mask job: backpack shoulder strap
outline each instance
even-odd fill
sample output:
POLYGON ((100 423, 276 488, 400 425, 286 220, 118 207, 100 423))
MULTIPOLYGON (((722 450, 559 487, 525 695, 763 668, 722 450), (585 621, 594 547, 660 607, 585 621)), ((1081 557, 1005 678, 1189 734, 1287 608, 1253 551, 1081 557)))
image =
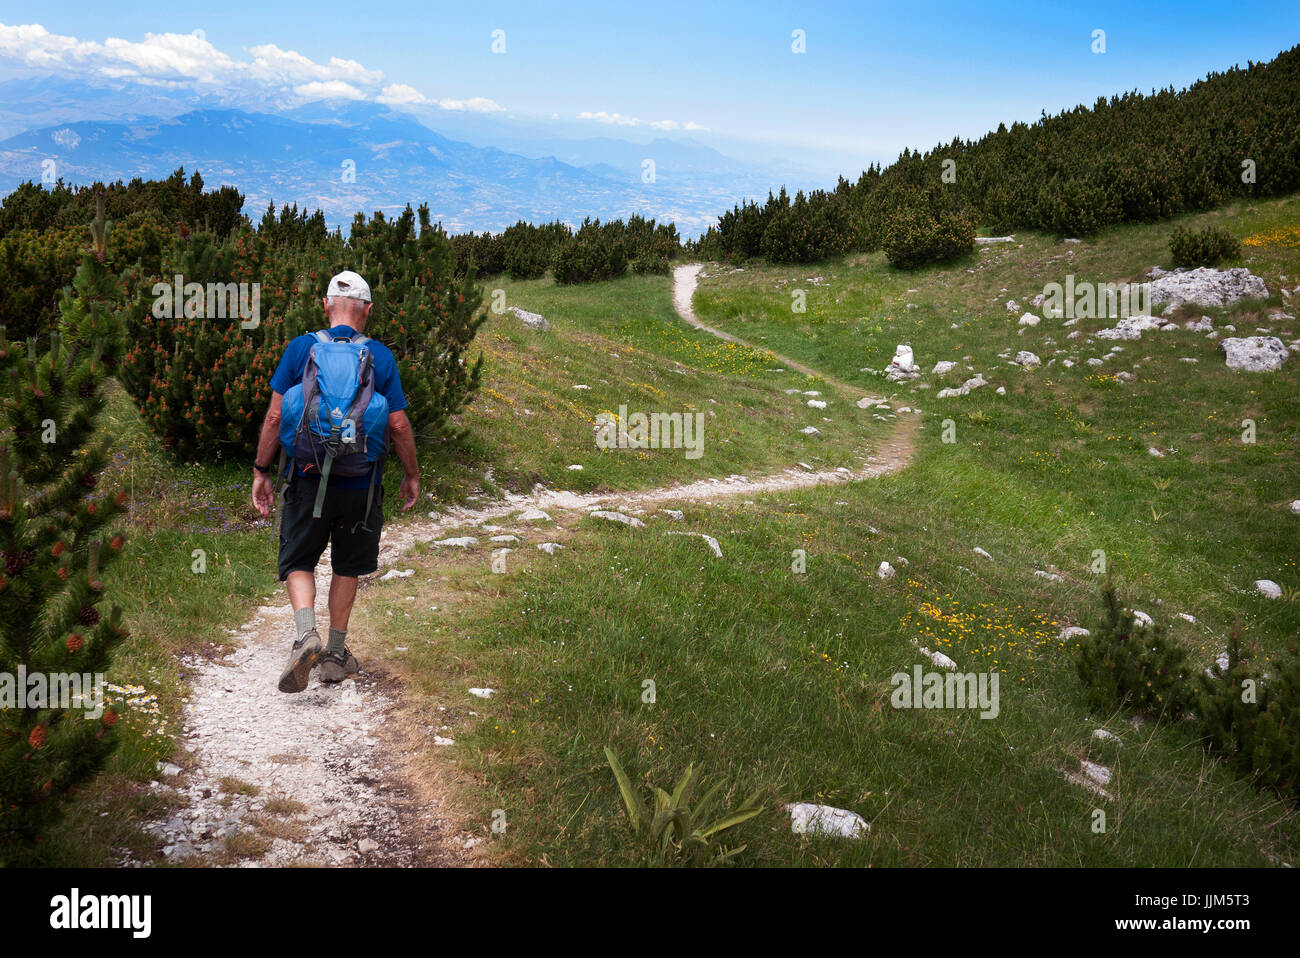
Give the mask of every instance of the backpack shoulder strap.
POLYGON ((317 340, 322 343, 328 343, 332 341, 331 337, 329 335, 328 331, 320 330, 315 333, 317 340))

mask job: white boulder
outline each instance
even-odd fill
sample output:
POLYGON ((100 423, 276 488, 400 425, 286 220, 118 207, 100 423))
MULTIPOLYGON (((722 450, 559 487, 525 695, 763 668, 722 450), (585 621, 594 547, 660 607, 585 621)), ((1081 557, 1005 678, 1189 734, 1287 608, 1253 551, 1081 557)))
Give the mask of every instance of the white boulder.
POLYGON ((1170 272, 1157 268, 1152 269, 1148 275, 1151 279, 1149 286, 1152 306, 1167 303, 1175 306, 1187 302, 1203 307, 1223 307, 1233 305, 1244 299, 1265 299, 1269 295, 1264 279, 1253 275, 1247 268, 1241 267, 1221 271, 1208 267, 1170 272))
POLYGON ((1252 372, 1276 371, 1290 358, 1290 352, 1280 339, 1274 336, 1254 336, 1241 338, 1233 337, 1222 340, 1218 346, 1225 356, 1225 362, 1228 368, 1252 372))
POLYGON ((916 379, 920 374, 920 370, 915 361, 912 347, 900 343, 896 348, 895 354, 888 365, 885 372, 886 378, 891 381, 902 381, 916 379))
POLYGON ((1130 316, 1119 320, 1115 327, 1100 330, 1095 333, 1097 338, 1114 340, 1118 339, 1127 340, 1135 340, 1140 338, 1143 331, 1161 328, 1162 323, 1150 316, 1130 316))
POLYGON ((540 331, 546 331, 548 328, 548 322, 542 315, 528 311, 516 306, 508 307, 519 319, 522 323, 530 328, 536 329, 540 331))

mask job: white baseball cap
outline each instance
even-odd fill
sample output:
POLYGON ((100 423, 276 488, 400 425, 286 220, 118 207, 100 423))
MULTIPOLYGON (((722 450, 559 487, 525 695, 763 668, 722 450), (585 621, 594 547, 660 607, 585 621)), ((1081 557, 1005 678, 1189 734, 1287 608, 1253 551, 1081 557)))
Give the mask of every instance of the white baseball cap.
POLYGON ((367 302, 371 302, 371 294, 370 287, 360 275, 350 270, 344 270, 331 278, 327 292, 327 298, 337 297, 358 299, 367 302))

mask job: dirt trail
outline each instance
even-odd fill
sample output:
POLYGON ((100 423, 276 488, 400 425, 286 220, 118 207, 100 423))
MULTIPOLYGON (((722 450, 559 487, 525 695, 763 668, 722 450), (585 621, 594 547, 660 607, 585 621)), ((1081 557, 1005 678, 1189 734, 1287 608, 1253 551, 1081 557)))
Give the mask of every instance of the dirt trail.
MULTIPOLYGON (((401 683, 364 664, 360 676, 329 687, 313 679, 306 692, 289 696, 275 689, 294 630, 288 603, 278 594, 230 637, 241 644, 231 652, 186 658, 181 666, 193 689, 185 711, 181 749, 183 767, 165 768, 154 789, 175 789, 179 801, 168 817, 145 827, 161 841, 166 859, 208 864, 414 866, 475 864, 471 850, 482 839, 458 830, 440 815, 440 801, 406 778, 402 741, 388 720, 401 695, 401 683), (233 838, 234 854, 227 853, 227 840, 233 838)), ((504 520, 524 509, 543 509, 555 517, 603 508, 635 512, 670 501, 705 501, 856 481, 899 470, 911 460, 917 416, 905 416, 877 452, 856 468, 822 469, 792 468, 754 479, 736 475, 635 492, 586 495, 540 487, 481 508, 451 507, 422 521, 390 524, 383 532, 380 572, 395 565, 416 543, 443 538, 456 529, 504 520)), ((674 271, 674 304, 685 321, 730 341, 740 340, 699 323, 690 307, 701 266, 685 266, 674 271)), ((318 568, 317 619, 322 633, 327 623, 328 552, 318 568)), ((821 376, 823 380, 854 396, 866 392, 821 376)), ((776 358, 807 375, 819 375, 783 357, 776 358)))
POLYGON ((785 356, 773 352, 765 346, 757 346, 735 336, 705 324, 694 314, 692 303, 693 295, 697 286, 699 275, 704 268, 702 264, 691 264, 674 267, 674 307, 683 320, 695 327, 726 341, 769 353, 777 360, 790 368, 807 376, 819 378, 844 393, 859 398, 868 394, 864 389, 839 381, 785 356))

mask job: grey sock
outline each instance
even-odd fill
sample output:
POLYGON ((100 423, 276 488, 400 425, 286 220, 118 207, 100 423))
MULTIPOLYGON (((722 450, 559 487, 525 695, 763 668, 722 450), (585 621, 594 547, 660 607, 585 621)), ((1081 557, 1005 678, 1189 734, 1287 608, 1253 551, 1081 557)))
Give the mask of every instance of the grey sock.
POLYGON ((294 620, 298 639, 300 640, 306 633, 315 629, 315 613, 314 608, 310 607, 294 610, 294 620))
POLYGON ((345 641, 348 630, 337 630, 330 627, 326 652, 329 653, 336 653, 341 655, 345 649, 345 641))

